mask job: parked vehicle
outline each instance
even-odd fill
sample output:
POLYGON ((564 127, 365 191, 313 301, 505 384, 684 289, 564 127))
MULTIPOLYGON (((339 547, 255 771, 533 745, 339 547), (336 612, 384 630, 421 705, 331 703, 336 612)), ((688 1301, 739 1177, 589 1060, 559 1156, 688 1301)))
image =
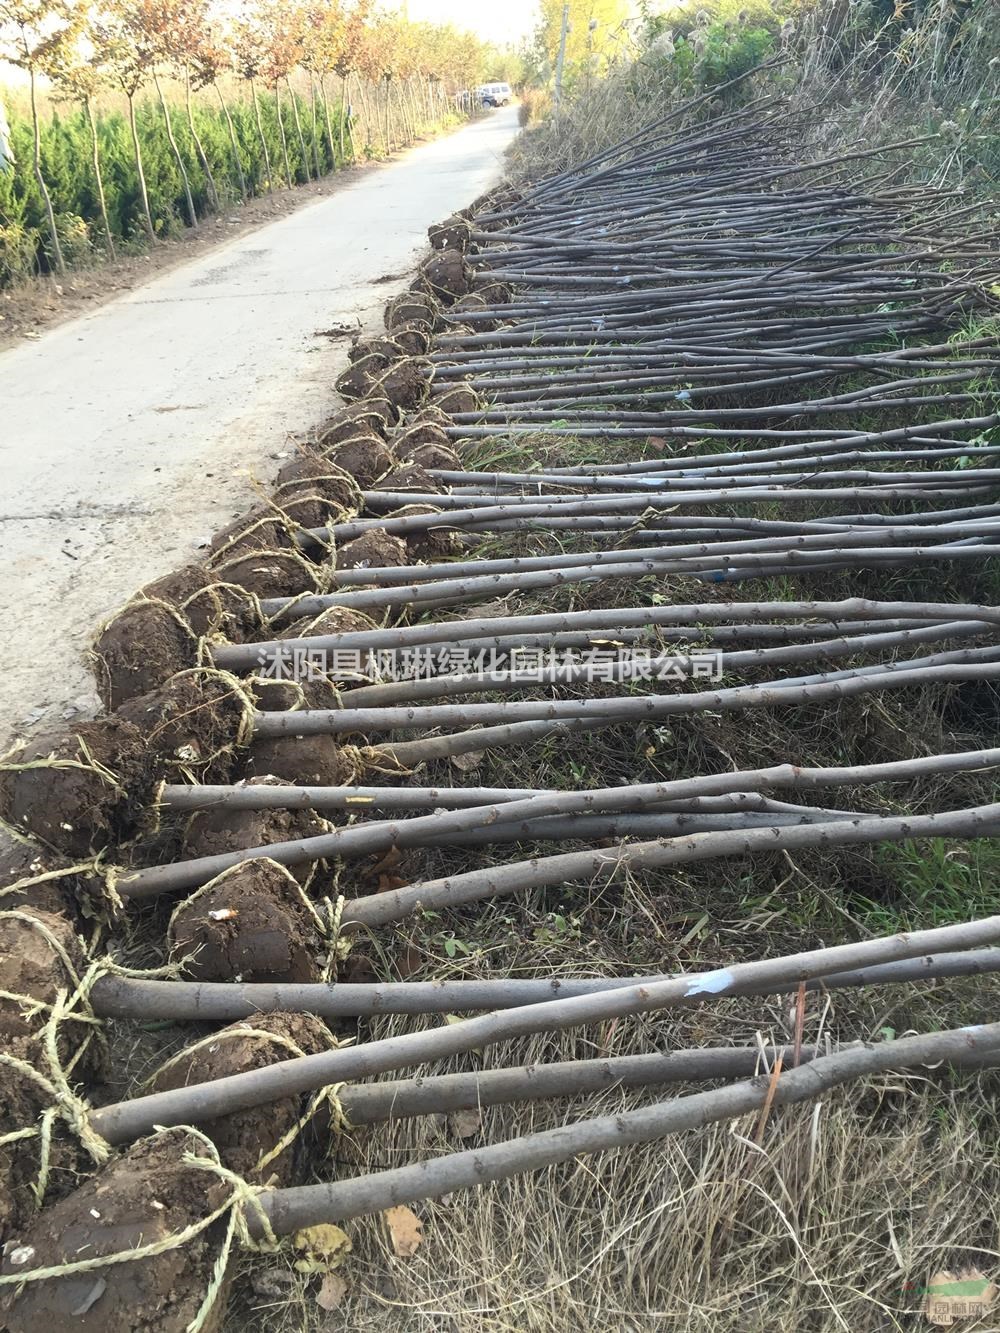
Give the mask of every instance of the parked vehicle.
POLYGON ((478 93, 484 105, 494 107, 507 106, 511 100, 513 95, 510 83, 491 83, 482 86, 478 89, 478 93))

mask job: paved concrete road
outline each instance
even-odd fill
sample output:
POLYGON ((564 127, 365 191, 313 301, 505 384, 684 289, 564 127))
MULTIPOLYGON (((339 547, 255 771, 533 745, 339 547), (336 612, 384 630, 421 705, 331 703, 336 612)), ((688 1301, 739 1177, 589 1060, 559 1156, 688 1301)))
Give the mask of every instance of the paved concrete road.
POLYGON ((96 705, 84 655, 96 623, 145 582, 194 557, 209 535, 252 499, 253 478, 269 483, 292 436, 313 427, 337 404, 331 383, 346 361, 347 341, 332 342, 318 333, 340 322, 380 328, 384 302, 407 286, 430 224, 472 201, 500 178, 502 153, 516 132, 517 110, 510 107, 365 176, 347 189, 222 247, 35 341, 0 355, 0 539, 6 659, 0 677, 0 738, 96 705))

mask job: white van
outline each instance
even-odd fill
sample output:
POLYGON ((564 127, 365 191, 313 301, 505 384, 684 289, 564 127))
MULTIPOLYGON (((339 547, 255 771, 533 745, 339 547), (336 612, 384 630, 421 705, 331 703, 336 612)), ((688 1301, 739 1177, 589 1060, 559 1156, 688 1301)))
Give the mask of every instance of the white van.
POLYGON ((513 96, 510 84, 497 82, 484 85, 478 89, 479 96, 484 105, 493 107, 508 106, 513 96))

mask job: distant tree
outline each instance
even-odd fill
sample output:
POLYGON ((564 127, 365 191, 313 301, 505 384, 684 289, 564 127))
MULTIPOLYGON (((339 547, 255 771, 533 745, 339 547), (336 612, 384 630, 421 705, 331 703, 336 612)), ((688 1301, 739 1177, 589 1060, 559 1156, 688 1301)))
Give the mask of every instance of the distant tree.
POLYGON ((267 61, 267 40, 258 15, 243 12, 234 23, 232 31, 234 60, 237 73, 248 84, 266 172, 269 193, 273 193, 273 172, 256 89, 256 81, 261 76, 267 61))
POLYGON ((63 43, 51 52, 43 67, 46 75, 54 84, 59 93, 78 102, 83 109, 89 128, 93 174, 108 255, 113 259, 117 257, 116 247, 108 214, 100 155, 100 146, 94 106, 95 97, 108 86, 108 76, 84 31, 84 42, 63 43), (83 54, 88 48, 93 52, 88 59, 83 54))
POLYGON ((192 74, 187 86, 193 82, 196 88, 214 87, 227 127, 236 175, 242 200, 246 202, 249 193, 243 166, 242 153, 231 114, 219 81, 222 75, 233 72, 234 54, 227 44, 219 27, 207 19, 199 27, 190 53, 192 74))
MULTIPOLYGON (((629 0, 570 0, 570 26, 567 39, 565 60, 567 71, 588 69, 592 61, 606 57, 614 48, 630 15, 629 0)), ((559 47, 564 0, 540 0, 541 22, 538 34, 538 42, 550 68, 554 67, 559 47)))
MULTIPOLYGON (((313 0, 304 11, 304 22, 302 64, 309 73, 312 88, 314 79, 318 81, 324 114, 326 142, 332 164, 337 167, 337 155, 326 84, 326 78, 335 72, 343 55, 346 32, 346 16, 342 5, 335 0, 313 0)), ((313 98, 314 132, 315 137, 315 94, 313 98)), ((344 146, 341 142, 341 159, 345 156, 344 146)))
POLYGON ((117 9, 105 8, 92 19, 89 35, 93 48, 95 62, 108 73, 109 79, 119 87, 126 97, 134 158, 138 180, 143 224, 150 242, 154 244, 157 238, 151 212, 136 116, 136 97, 147 76, 151 54, 124 12, 117 9))
POLYGON ((29 79, 33 140, 33 173, 45 208, 54 265, 60 274, 66 271, 51 195, 42 169, 41 150, 41 133, 37 102, 37 79, 47 65, 60 59, 60 51, 75 42, 83 19, 82 11, 70 0, 0 0, 0 57, 25 71, 29 79))
POLYGON ((189 0, 120 0, 122 21, 132 35, 137 49, 142 55, 156 91, 169 144, 182 184, 189 224, 197 228, 198 222, 186 165, 175 136, 169 110, 160 78, 160 69, 166 64, 177 59, 186 49, 188 42, 187 30, 193 15, 193 6, 189 0))

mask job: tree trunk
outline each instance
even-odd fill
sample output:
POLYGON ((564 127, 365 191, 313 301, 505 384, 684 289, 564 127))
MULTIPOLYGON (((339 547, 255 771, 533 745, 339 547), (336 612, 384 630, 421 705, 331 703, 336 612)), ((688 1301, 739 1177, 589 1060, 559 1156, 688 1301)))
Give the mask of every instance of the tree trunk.
POLYGON ((204 176, 209 197, 210 205, 215 212, 219 212, 220 204, 216 184, 203 144, 197 131, 193 115, 190 70, 186 63, 184 68, 185 80, 185 95, 187 118, 190 131, 204 176))
MULTIPOLYGON (((342 161, 346 159, 345 129, 348 118, 349 98, 349 75, 344 75, 342 79, 342 97, 339 121, 339 130, 340 152, 342 161)), ((352 160, 354 155, 352 150, 352 160)))
POLYGON ((272 169, 260 111, 259 101, 257 97, 255 80, 249 79, 253 106, 267 174, 268 191, 271 195, 274 191, 272 169))
POLYGON ((129 119, 143 214, 143 219, 148 238, 151 244, 155 244, 157 239, 151 215, 148 192, 142 160, 141 147, 137 129, 134 98, 134 91, 126 94, 128 103, 129 119))
POLYGON ((153 80, 161 107, 167 136, 179 173, 181 177, 189 223, 192 228, 197 228, 198 220, 193 201, 188 174, 174 134, 169 112, 156 69, 152 69, 153 80))
POLYGON ((293 114, 293 118, 300 149, 302 164, 306 182, 309 182, 312 178, 309 155, 305 141, 298 108, 298 100, 287 75, 285 81, 293 114))
POLYGON ((242 202, 246 203, 248 196, 246 179, 243 169, 239 144, 230 112, 218 84, 213 82, 223 114, 227 124, 240 191, 242 202))
POLYGON ((275 115, 280 138, 286 180, 288 188, 294 187, 294 181, 291 172, 287 148, 287 142, 283 122, 279 88, 279 84, 276 80, 273 90, 275 115))
POLYGON ((310 72, 311 138, 312 155, 317 179, 321 178, 324 173, 320 145, 319 120, 317 106, 316 80, 311 70, 310 72))
POLYGON ((65 273, 66 267, 58 233, 51 197, 42 171, 40 126, 37 109, 36 88, 36 77, 34 65, 30 63, 29 67, 31 107, 33 128, 33 164, 35 179, 44 202, 52 247, 53 258, 57 271, 61 274, 65 273))
POLYGON ((391 80, 383 79, 382 83, 385 93, 385 101, 383 131, 383 138, 386 154, 390 155, 393 150, 391 119, 391 80))
POLYGON ((366 147, 370 149, 374 147, 373 133, 378 131, 378 119, 379 111, 377 99, 377 88, 375 92, 375 117, 373 118, 363 79, 359 85, 359 95, 365 120, 366 147))
POLYGON ((107 210, 100 159, 97 127, 91 97, 84 98, 84 105, 90 129, 92 152, 92 161, 102 223, 109 255, 112 260, 116 259, 117 255, 107 210))
MULTIPOLYGON (((324 115, 327 147, 329 151, 331 163, 331 170, 336 171, 339 164, 335 144, 329 104, 324 75, 319 78, 320 93, 324 111, 324 115)), ((341 153, 341 162, 344 157, 341 153)))

